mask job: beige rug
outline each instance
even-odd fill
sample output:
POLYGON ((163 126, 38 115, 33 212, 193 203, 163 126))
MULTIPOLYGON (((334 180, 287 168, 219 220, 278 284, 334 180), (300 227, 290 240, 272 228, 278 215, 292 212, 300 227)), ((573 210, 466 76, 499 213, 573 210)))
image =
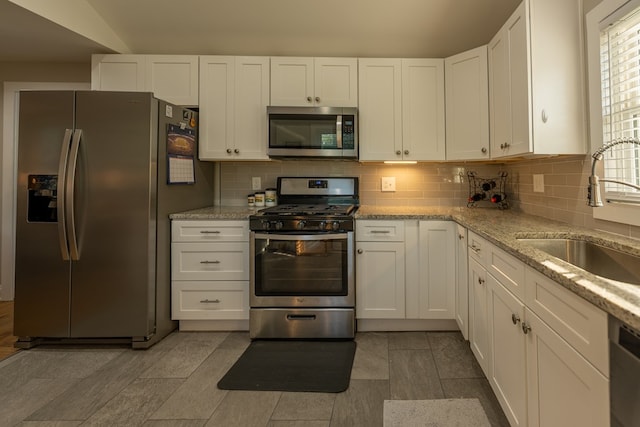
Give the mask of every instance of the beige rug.
POLYGON ((442 399, 420 400, 384 400, 384 427, 471 427, 490 427, 491 425, 478 399, 442 399))

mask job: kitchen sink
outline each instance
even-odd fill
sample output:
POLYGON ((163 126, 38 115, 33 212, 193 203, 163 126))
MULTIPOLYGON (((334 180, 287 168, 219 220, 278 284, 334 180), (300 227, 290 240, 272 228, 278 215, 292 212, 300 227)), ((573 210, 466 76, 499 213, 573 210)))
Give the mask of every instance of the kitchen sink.
POLYGON ((636 256, 605 247, 589 241, 579 239, 545 238, 533 239, 520 237, 519 241, 598 276, 612 280, 640 285, 640 256, 636 256))

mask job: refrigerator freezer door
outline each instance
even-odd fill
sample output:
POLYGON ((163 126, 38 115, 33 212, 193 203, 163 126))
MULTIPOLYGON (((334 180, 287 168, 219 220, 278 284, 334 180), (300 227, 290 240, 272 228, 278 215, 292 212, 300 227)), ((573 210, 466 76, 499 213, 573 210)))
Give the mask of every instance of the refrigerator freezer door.
POLYGON ((58 231, 59 223, 56 215, 58 178, 59 162, 65 138, 65 130, 73 128, 74 92, 21 92, 19 111, 20 118, 19 129, 16 229, 14 335, 21 337, 67 337, 69 332, 70 278, 70 262, 64 260, 58 231), (41 214, 46 209, 51 210, 51 215, 41 214), (41 203, 48 198, 47 203, 41 203))
POLYGON ((72 263, 71 322, 71 337, 145 337, 153 333, 154 324, 149 321, 149 312, 154 312, 155 272, 155 256, 157 148, 157 102, 150 93, 98 92, 76 92, 76 131, 82 131, 75 174, 73 206, 78 247, 78 260, 72 263))

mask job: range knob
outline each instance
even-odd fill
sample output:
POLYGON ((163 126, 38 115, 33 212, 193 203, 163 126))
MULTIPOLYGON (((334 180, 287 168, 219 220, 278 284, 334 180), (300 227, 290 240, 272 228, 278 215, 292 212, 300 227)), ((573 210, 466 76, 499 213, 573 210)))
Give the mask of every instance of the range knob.
POLYGON ((270 225, 271 225, 269 221, 268 220, 264 220, 261 222, 263 230, 267 230, 270 229, 270 225))
POLYGON ((336 231, 340 229, 340 222, 336 221, 333 221, 331 225, 332 230, 336 231))
POLYGON ((317 225, 318 230, 324 230, 326 227, 326 221, 319 221, 318 226, 317 225))
POLYGON ((296 228, 299 230, 303 230, 304 229, 306 225, 306 221, 302 220, 301 220, 296 224, 296 228))
POLYGON ((281 221, 276 221, 275 224, 275 229, 277 230, 281 230, 283 227, 283 222, 281 221))

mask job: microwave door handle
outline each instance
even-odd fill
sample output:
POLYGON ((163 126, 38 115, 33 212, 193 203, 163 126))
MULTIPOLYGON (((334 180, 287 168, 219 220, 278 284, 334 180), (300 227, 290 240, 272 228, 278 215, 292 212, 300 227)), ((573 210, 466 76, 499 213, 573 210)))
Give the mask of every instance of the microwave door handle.
POLYGON ((338 149, 342 149, 343 144, 342 143, 342 124, 343 120, 342 115, 337 115, 336 118, 336 131, 337 147, 338 149))

